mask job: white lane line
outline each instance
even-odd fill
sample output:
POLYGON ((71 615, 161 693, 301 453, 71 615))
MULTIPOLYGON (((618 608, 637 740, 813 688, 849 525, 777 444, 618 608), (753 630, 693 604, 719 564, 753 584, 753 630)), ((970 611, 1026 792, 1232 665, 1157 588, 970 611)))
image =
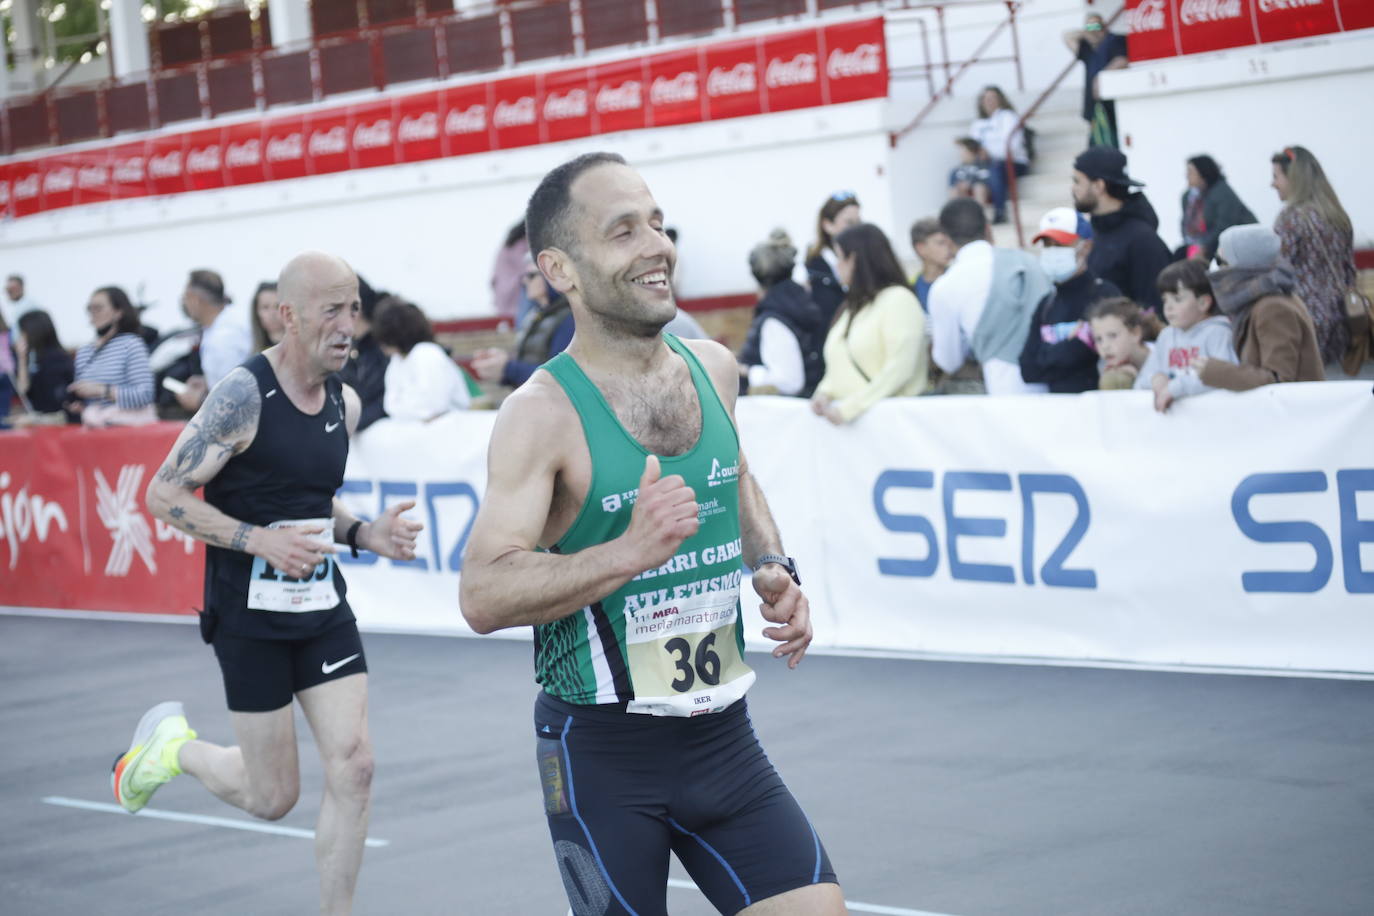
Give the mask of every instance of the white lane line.
MULTIPOLYGON (((944 914, 921 910, 864 903, 846 900, 846 906, 850 912, 879 914, 879 916, 950 916, 950 914, 944 914)), ((669 878, 667 884, 671 887, 692 890, 698 890, 697 886, 691 881, 669 878)))
MULTIPOLYGON (((148 808, 144 808, 134 816, 233 829, 306 839, 314 839, 315 831, 238 819, 192 814, 148 808)), ((40 799, 45 804, 78 809, 110 813, 129 814, 120 805, 57 796, 50 796, 40 799)), ((365 846, 373 848, 389 846, 389 840, 368 837, 365 841, 365 846)))

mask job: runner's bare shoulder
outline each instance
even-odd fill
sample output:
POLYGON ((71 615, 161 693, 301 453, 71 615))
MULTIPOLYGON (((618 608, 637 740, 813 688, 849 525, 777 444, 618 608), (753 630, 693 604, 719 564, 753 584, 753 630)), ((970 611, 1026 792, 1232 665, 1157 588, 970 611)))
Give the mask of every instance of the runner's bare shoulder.
POLYGON ((680 341, 694 353, 711 378, 727 409, 732 410, 738 393, 738 363, 732 352, 723 345, 713 340, 701 339, 684 339, 680 341))
POLYGON ((495 465, 498 461, 518 465, 527 473, 543 469, 555 471, 562 467, 571 447, 580 441, 581 427, 575 408, 560 385, 548 372, 540 370, 507 397, 499 410, 490 445, 490 464, 495 465))

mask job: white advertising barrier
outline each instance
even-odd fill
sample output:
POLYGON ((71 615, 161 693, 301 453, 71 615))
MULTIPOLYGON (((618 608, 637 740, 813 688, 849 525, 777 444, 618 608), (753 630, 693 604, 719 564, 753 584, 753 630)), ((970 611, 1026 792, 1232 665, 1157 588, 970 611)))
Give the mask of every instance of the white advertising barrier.
MULTIPOLYGON (((919 398, 883 402, 850 427, 834 428, 793 399, 743 398, 738 414, 745 451, 801 572, 812 605, 818 647, 1170 665, 1374 672, 1374 401, 1367 381, 1272 386, 1245 394, 1219 392, 1181 402, 1165 415, 1154 413, 1146 393, 1094 393, 1078 396, 919 398)), ((391 502, 413 498, 426 529, 416 565, 344 560, 354 607, 366 628, 466 633, 456 600, 462 549, 485 481, 485 450, 494 415, 467 412, 421 426, 382 422, 359 438, 350 460, 344 498, 369 517, 391 502)), ((765 645, 752 601, 745 600, 752 645, 765 645)))

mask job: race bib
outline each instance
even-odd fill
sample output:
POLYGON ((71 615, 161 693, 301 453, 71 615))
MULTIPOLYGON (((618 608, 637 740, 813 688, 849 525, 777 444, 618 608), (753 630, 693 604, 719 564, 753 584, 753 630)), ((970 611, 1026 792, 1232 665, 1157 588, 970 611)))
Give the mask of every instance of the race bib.
MULTIPOLYGON (((340 600, 334 585, 334 560, 332 554, 327 556, 312 571, 301 576, 289 575, 277 570, 260 557, 254 557, 248 589, 247 607, 251 609, 282 612, 305 612, 335 608, 340 600)), ((323 531, 314 536, 322 545, 333 546, 333 520, 329 519, 280 520, 266 526, 272 529, 299 527, 324 527, 323 531)))
POLYGON ((739 588, 735 587, 666 601, 625 612, 625 636, 629 670, 636 697, 627 704, 627 712, 663 716, 688 717, 722 711, 744 695, 756 677, 740 655, 737 639, 739 588))

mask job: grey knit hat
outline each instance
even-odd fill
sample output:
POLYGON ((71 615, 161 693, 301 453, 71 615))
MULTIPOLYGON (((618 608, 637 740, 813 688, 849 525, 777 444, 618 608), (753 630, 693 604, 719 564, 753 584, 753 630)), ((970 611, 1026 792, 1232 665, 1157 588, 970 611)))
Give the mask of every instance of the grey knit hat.
POLYGON ((1219 235, 1218 254, 1229 266, 1246 269, 1263 269, 1275 267, 1280 256, 1281 242, 1272 228, 1257 224, 1232 226, 1219 235))

